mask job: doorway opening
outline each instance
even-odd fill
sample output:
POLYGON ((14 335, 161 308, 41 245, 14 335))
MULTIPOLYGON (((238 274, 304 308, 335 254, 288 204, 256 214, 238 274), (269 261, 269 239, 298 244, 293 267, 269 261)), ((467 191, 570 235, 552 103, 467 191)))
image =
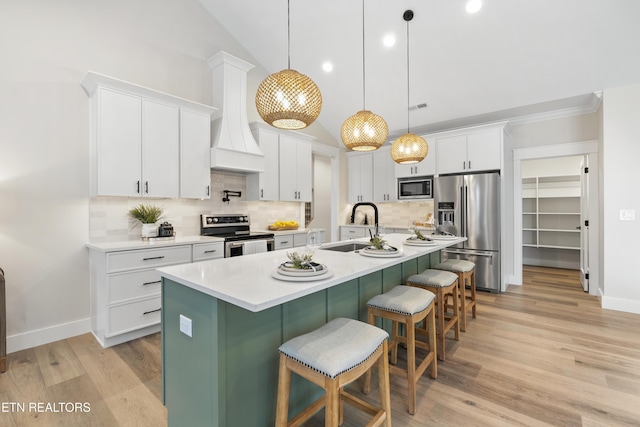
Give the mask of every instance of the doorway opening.
MULTIPOLYGON (((592 295, 597 295, 599 287, 599 262, 600 258, 598 244, 597 245, 600 225, 599 215, 598 158, 598 141, 587 141, 571 143, 515 149, 513 154, 513 275, 511 284, 523 284, 522 273, 524 245, 531 242, 532 235, 531 230, 533 223, 531 218, 523 219, 523 192, 528 191, 523 188, 523 178, 522 169, 524 161, 535 159, 539 160, 578 156, 584 159, 584 164, 589 173, 581 175, 580 188, 581 194, 587 194, 587 198, 579 197, 579 203, 586 199, 590 201, 587 206, 580 206, 580 225, 583 229, 575 232, 581 249, 578 257, 580 264, 580 271, 583 277, 585 289, 592 295), (584 232, 592 238, 583 238, 584 232)), ((552 229, 546 242, 553 242, 557 237, 552 229)))

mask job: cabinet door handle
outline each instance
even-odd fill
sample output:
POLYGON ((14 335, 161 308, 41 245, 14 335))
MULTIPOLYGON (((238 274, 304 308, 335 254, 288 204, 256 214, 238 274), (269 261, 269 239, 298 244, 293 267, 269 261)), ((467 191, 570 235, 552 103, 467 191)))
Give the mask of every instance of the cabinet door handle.
POLYGON ((210 185, 207 185, 206 190, 206 195, 209 196, 210 196, 210 185))
POLYGON ((157 284, 161 283, 161 280, 157 280, 159 281, 145 282, 141 284, 144 286, 153 284, 157 284))
POLYGON ((466 161, 463 161, 463 169, 466 170, 466 161))
POLYGON ((469 159, 468 164, 470 170, 471 168, 471 162, 469 159))
POLYGON ((263 189, 261 189, 260 192, 260 198, 263 198, 264 197, 263 193, 263 189))
POLYGON ((143 258, 143 261, 154 260, 158 259, 162 259, 166 257, 164 256, 156 256, 158 257, 153 257, 143 258))
POLYGON ((287 244, 290 242, 288 241, 283 240, 282 242, 281 240, 281 244, 287 244))
POLYGON ((138 194, 140 194, 140 181, 138 180, 136 184, 136 189, 137 187, 136 192, 138 194))
POLYGON ((149 188, 148 181, 145 181, 145 193, 148 194, 149 192, 149 188))
POLYGON ((152 313, 161 311, 161 308, 159 308, 157 309, 143 312, 143 315, 151 314, 152 313))
POLYGON ((202 253, 208 254, 206 253, 213 253, 217 251, 214 249, 210 250, 207 250, 202 253))

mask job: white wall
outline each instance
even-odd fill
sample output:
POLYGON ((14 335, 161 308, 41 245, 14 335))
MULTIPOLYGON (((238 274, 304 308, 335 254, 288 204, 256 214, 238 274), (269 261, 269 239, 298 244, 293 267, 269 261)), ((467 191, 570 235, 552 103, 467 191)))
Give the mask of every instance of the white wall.
POLYGON ((197 0, 115 0, 105 1, 83 0, 30 0, 3 2, 0 17, 0 55, 3 65, 0 69, 0 224, 0 266, 6 271, 8 352, 88 331, 89 303, 88 258, 85 246, 89 239, 88 99, 80 84, 87 71, 92 70, 171 94, 207 104, 211 101, 210 70, 205 60, 222 49, 251 61, 250 56, 206 11, 197 0))
POLYGON ((640 313, 640 284, 637 277, 638 249, 638 238, 640 238, 640 192, 636 187, 637 179, 636 175, 638 159, 640 158, 640 83, 629 86, 605 90, 603 97, 603 151, 602 160, 604 197, 603 202, 603 213, 605 228, 603 235, 604 271, 604 295, 602 299, 603 307, 640 313), (636 215, 635 221, 620 221, 620 210, 634 210, 636 215))

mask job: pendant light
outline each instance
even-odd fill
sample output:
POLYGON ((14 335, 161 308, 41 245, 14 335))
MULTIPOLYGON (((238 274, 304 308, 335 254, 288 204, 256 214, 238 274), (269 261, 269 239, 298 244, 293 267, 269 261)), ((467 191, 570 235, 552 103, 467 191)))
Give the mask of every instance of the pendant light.
POLYGON ((347 148, 356 151, 370 151, 375 150, 382 146, 388 137, 388 126, 385 120, 381 117, 370 111, 365 109, 365 95, 366 91, 365 78, 365 23, 364 0, 362 0, 362 7, 363 16, 362 29, 363 33, 362 40, 362 57, 363 65, 362 69, 363 77, 363 109, 347 119, 346 119, 341 128, 341 135, 343 143, 347 148))
POLYGON ((403 15, 403 19, 407 22, 407 132, 394 141, 391 148, 391 154, 392 158, 396 163, 403 164, 408 164, 420 162, 427 156, 428 150, 428 145, 425 139, 417 135, 410 133, 409 126, 409 37, 409 23, 413 18, 414 15, 412 10, 406 10, 403 15))
POLYGON ((270 125, 282 129, 303 129, 315 121, 320 113, 322 105, 322 97, 319 89, 312 79, 305 75, 291 69, 290 64, 290 8, 288 0, 287 5, 288 64, 286 69, 270 75, 261 82, 256 93, 256 106, 259 114, 264 121, 270 125))

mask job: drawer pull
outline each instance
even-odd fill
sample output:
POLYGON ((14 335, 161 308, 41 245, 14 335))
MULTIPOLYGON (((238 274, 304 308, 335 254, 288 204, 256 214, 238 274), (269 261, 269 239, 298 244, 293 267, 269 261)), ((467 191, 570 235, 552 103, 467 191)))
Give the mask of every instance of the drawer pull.
POLYGON ((147 285, 156 284, 162 283, 161 282, 161 280, 157 280, 159 281, 146 282, 142 283, 143 286, 147 285))
POLYGON ((159 308, 154 310, 143 312, 143 315, 151 314, 152 313, 161 311, 161 308, 159 308))
POLYGON ((154 260, 158 259, 162 259, 166 257, 164 256, 156 256, 158 257, 153 257, 143 258, 143 261, 154 260))
POLYGON ((281 241, 281 244, 287 244, 290 242, 288 240, 285 240, 281 241))
POLYGON ((213 250, 207 250, 202 253, 206 253, 204 254, 208 253, 212 253, 216 252, 216 249, 211 249, 213 250))

